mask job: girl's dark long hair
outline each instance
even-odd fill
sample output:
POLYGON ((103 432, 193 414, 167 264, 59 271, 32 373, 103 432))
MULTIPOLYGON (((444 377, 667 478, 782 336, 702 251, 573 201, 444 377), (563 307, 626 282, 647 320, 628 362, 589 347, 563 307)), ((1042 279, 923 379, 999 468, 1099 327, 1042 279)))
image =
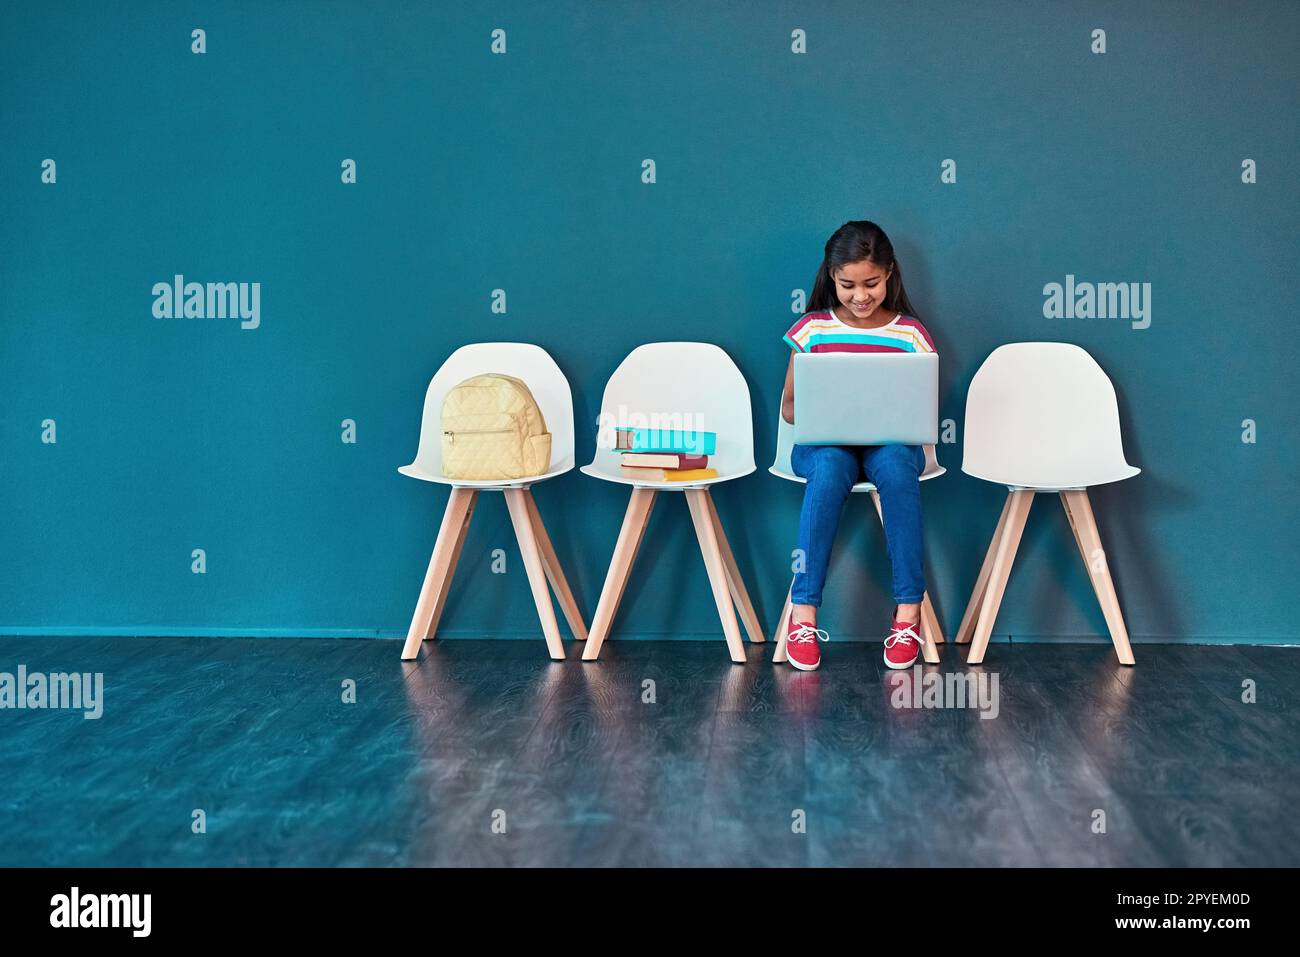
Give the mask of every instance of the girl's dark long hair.
POLYGON ((872 221, 860 220, 845 223, 826 241, 823 260, 816 277, 808 306, 809 312, 833 309, 839 302, 834 286, 833 272, 847 264, 869 259, 883 270, 892 270, 886 283, 886 291, 882 306, 889 311, 899 312, 906 316, 919 319, 905 291, 901 269, 896 259, 891 241, 882 229, 872 221))

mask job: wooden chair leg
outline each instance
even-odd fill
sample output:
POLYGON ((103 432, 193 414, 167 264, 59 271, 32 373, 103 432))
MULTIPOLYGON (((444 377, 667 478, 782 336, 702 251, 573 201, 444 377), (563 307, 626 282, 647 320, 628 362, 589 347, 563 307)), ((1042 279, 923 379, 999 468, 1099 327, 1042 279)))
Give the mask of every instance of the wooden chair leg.
POLYGON ((920 628, 922 640, 922 650, 923 660, 928 664, 939 664, 940 660, 937 645, 943 638, 935 615, 929 602, 928 593, 924 593, 923 598, 920 619, 920 628))
POLYGON ((530 488, 523 488, 523 495, 540 551, 544 570, 551 588, 554 592, 571 631, 577 640, 587 640, 587 630, 579 607, 573 595, 540 515, 535 499, 530 488))
POLYGON ((656 489, 644 487, 634 487, 625 514, 582 657, 584 661, 596 661, 614 619, 654 504, 656 489))
POLYGON ((931 630, 935 644, 944 644, 946 639, 927 590, 923 596, 921 613, 924 626, 931 630))
POLYGON ((1088 564, 1089 558, 1087 552, 1088 547, 1084 540, 1076 518, 1072 513, 1069 499, 1064 490, 1060 492, 1060 499, 1079 552, 1085 563, 1088 564))
MULTIPOLYGON (((1089 554, 1090 544, 1084 540, 1079 521, 1072 512, 1069 500, 1064 490, 1060 494, 1060 499, 1079 553, 1084 564, 1094 591, 1100 603, 1103 601, 1093 578, 1091 565, 1093 559, 1089 554)), ((1103 604, 1103 614, 1105 609, 1103 604)))
POLYGON ((706 488, 689 488, 684 490, 693 521, 731 658, 733 662, 744 663, 746 657, 727 581, 727 574, 705 498, 709 494, 706 488))
POLYGON ((1061 491, 1060 495, 1093 588, 1103 612, 1118 659, 1123 665, 1135 664, 1128 633, 1086 489, 1061 491))
MULTIPOLYGON (((922 595, 920 627, 922 638, 922 650, 925 663, 938 664, 940 660, 936 644, 943 641, 943 636, 927 592, 922 595)), ((872 489, 869 493, 883 529, 884 523, 882 507, 877 489, 872 489)))
POLYGON ((716 506, 707 487, 702 499, 707 506, 727 574, 730 593, 751 642, 756 643, 763 643, 765 639, 758 617, 755 611, 719 517, 716 506))
POLYGON ((1013 494, 1009 492, 993 534, 963 617, 954 640, 959 644, 968 643, 972 636, 996 554, 997 546, 1009 513, 1013 494))
POLYGON ((542 559, 533 525, 523 489, 515 487, 504 489, 506 501, 521 553, 551 659, 563 660, 565 653, 552 603, 542 559))
POLYGON ((463 487, 453 487, 447 504, 401 656, 402 660, 412 660, 417 657, 422 642, 429 633, 435 609, 439 607, 441 594, 450 583, 450 573, 457 541, 466 524, 470 507, 474 500, 475 490, 463 487))
POLYGON ((1031 490, 1015 490, 1011 494, 1006 522, 997 540, 997 547, 987 586, 982 600, 974 633, 967 658, 967 664, 978 664, 982 662, 997 615, 1035 492, 1031 490))
POLYGON ((791 612, 792 600, 793 578, 792 583, 786 597, 780 618, 774 631, 773 640, 776 644, 776 651, 773 659, 773 663, 783 663, 787 661, 786 645, 788 632, 787 625, 788 618, 791 612))
MULTIPOLYGON (((465 490, 469 492, 469 500, 459 532, 456 538, 444 581, 448 584, 453 580, 458 564, 478 497, 479 491, 476 487, 465 490)), ((450 588, 441 587, 424 638, 427 641, 435 638, 437 629, 450 588)))

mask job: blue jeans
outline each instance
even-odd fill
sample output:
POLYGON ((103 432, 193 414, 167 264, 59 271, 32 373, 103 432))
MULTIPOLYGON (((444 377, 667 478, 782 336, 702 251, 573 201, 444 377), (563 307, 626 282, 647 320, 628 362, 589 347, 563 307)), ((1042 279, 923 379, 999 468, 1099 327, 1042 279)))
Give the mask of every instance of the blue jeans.
POLYGON ((926 590, 922 558, 923 547, 919 477, 925 466, 925 454, 921 446, 820 446, 794 444, 790 462, 794 473, 808 480, 801 510, 798 544, 805 559, 803 572, 795 573, 791 604, 820 606, 834 537, 843 507, 853 485, 864 478, 877 486, 880 498, 887 549, 892 568, 892 598, 898 604, 920 603, 926 590))

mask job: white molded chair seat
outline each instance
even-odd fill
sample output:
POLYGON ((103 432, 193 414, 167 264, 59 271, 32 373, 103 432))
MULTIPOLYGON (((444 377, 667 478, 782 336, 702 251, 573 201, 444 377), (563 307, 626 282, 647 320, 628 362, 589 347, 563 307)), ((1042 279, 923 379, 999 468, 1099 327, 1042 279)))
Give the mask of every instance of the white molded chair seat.
POLYGON ((397 468, 400 473, 417 479, 460 487, 483 489, 524 487, 562 474, 574 468, 574 434, 571 390, 567 379, 554 360, 545 350, 535 344, 508 342, 486 342, 465 345, 454 351, 434 375, 426 393, 418 450, 413 463, 397 468), (550 466, 544 474, 509 480, 474 480, 452 479, 443 475, 441 465, 441 407, 446 394, 459 383, 473 376, 491 372, 514 376, 525 382, 538 404, 552 437, 550 466))
POLYGON ((551 470, 545 473, 512 480, 476 480, 452 479, 426 470, 416 463, 398 467, 399 472, 412 478, 460 487, 475 488, 482 490, 496 490, 514 487, 523 487, 552 478, 572 470, 574 465, 571 459, 568 464, 551 470))
POLYGON ((1008 495, 955 639, 959 643, 971 642, 967 662, 975 665, 983 660, 1030 508, 1037 493, 1058 493, 1103 614, 1119 661, 1127 666, 1134 663, 1129 638, 1087 491, 1088 486, 1117 482, 1141 472, 1125 460, 1114 385, 1090 354, 1074 344, 1054 342, 1022 342, 1002 345, 990 354, 973 377, 966 404, 963 473, 1008 487, 1008 495))
POLYGON ((713 465, 711 456, 709 467, 718 468, 719 473, 718 477, 686 481, 649 480, 629 478, 621 473, 618 453, 610 450, 597 449, 595 461, 579 467, 579 471, 598 479, 640 487, 653 488, 663 490, 680 490, 703 487, 739 478, 756 471, 756 466, 752 464, 746 469, 725 470, 721 467, 713 465))
POLYGON ((972 476, 1011 487, 1054 491, 1110 483, 1137 475, 1141 470, 1127 463, 1123 450, 1114 385, 1089 353, 1075 344, 1052 342, 1023 342, 1003 345, 993 351, 978 370, 969 387, 966 406, 962 471, 972 476))
POLYGON ((739 478, 754 472, 752 414, 749 390, 743 376, 727 353, 715 344, 699 342, 658 342, 639 345, 623 360, 608 381, 603 396, 597 446, 593 460, 579 470, 598 479, 641 487, 674 490, 711 485, 739 478), (716 452, 709 456, 708 467, 718 470, 718 477, 688 482, 634 479, 620 472, 620 451, 613 448, 614 426, 644 427, 716 432, 716 452))

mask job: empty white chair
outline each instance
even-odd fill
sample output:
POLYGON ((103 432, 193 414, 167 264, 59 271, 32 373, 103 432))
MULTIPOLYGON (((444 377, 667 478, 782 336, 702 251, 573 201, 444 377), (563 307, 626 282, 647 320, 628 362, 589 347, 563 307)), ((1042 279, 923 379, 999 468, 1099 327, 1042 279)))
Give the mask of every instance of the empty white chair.
POLYGON ((575 465, 572 399, 568 380, 549 354, 536 344, 487 341, 458 347, 434 375, 426 394, 416 460, 397 471, 414 478, 453 486, 402 653, 403 660, 417 658, 422 641, 434 638, 479 491, 503 490, 551 658, 563 659, 565 655, 547 585, 552 587, 575 638, 587 637, 583 620, 546 531, 531 492, 531 485, 571 470, 575 465), (483 373, 500 373, 522 379, 533 395, 552 435, 551 464, 544 474, 513 480, 463 480, 444 477, 441 466, 441 408, 445 395, 460 382, 483 373))
POLYGON ((1086 488, 1132 477, 1141 470, 1128 464, 1123 452, 1116 396, 1112 383, 1094 359, 1077 345, 1052 342, 1022 342, 1000 346, 986 359, 971 382, 966 405, 963 472, 1007 487, 1009 493, 956 638, 957 643, 971 642, 968 664, 982 661, 1034 495, 1043 492, 1059 494, 1106 621, 1119 661, 1130 666, 1135 661, 1086 488))
MULTIPOLYGON (((794 426, 784 419, 778 406, 777 448, 774 463, 767 470, 775 476, 806 485, 807 479, 794 473, 791 466, 794 426)), ((939 663, 937 644, 944 642, 944 637, 927 591, 922 599, 921 626, 924 660, 928 663, 939 663)), ((786 619, 790 612, 793 579, 774 633, 776 645, 775 663, 787 662, 786 647, 786 619)), ((942 476, 947 470, 938 464, 934 446, 928 445, 924 447, 926 466, 919 478, 924 481, 942 476)), ((852 486, 851 493, 866 492, 870 494, 877 514, 883 525, 883 516, 878 491, 872 482, 862 481, 852 486)))
POLYGON ((751 405, 747 382, 730 357, 717 345, 699 342, 657 342, 638 346, 621 363, 607 382, 601 405, 600 432, 593 461, 580 470, 596 478, 631 486, 631 495, 582 659, 595 661, 612 624, 657 494, 663 491, 684 492, 689 507, 732 660, 743 663, 746 656, 735 617, 738 611, 751 641, 763 642, 764 636, 710 495, 710 486, 755 472, 751 405), (685 482, 643 480, 625 476, 620 469, 620 452, 612 446, 615 426, 716 432, 716 452, 709 456, 708 467, 718 469, 718 477, 685 482))

